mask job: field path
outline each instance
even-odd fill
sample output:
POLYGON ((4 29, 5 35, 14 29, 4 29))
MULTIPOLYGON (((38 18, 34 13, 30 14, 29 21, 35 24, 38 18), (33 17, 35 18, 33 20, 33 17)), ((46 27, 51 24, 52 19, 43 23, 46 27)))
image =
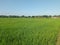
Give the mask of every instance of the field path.
POLYGON ((56 45, 60 45, 60 33, 58 33, 57 38, 57 40, 56 45))

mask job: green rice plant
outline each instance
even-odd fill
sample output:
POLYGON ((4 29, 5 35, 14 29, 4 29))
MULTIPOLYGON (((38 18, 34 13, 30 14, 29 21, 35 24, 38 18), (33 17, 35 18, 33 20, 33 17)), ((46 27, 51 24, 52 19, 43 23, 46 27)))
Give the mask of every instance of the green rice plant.
POLYGON ((0 18, 0 45, 55 45, 56 44, 57 36, 57 35, 60 30, 59 31, 60 27, 60 21, 57 17, 57 19, 47 18, 0 18))

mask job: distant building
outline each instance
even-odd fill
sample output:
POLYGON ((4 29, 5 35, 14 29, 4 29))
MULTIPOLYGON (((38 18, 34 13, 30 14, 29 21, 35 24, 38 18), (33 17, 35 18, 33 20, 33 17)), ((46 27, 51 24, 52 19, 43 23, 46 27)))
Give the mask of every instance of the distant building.
POLYGON ((57 19, 55 18, 60 18, 60 16, 52 16, 52 18, 57 19))

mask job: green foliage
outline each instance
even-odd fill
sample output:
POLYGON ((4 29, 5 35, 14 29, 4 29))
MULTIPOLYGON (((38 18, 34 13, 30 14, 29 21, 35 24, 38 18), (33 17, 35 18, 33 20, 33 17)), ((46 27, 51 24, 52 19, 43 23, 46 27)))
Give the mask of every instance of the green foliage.
POLYGON ((60 20, 58 19, 44 18, 0 18, 0 45, 55 45, 58 32, 59 32, 60 26, 60 20))

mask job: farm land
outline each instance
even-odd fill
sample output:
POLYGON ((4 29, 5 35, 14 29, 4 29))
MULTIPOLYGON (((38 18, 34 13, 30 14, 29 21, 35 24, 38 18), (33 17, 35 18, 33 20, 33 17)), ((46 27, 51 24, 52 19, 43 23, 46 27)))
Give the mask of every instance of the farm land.
POLYGON ((55 19, 51 18, 0 18, 0 45, 56 45, 59 32, 60 32, 60 19, 58 18, 55 19))

